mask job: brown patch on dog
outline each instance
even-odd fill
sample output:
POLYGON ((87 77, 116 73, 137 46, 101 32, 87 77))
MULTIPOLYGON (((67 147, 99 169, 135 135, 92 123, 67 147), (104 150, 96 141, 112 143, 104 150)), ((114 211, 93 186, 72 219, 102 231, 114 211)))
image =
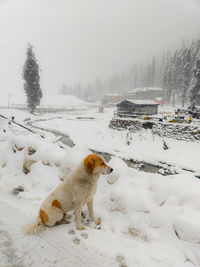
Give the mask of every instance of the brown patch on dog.
POLYGON ((84 160, 84 164, 86 171, 90 174, 92 174, 95 164, 93 160, 88 157, 84 160))
POLYGON ((95 167, 102 165, 103 167, 103 165, 107 166, 106 165, 102 159, 101 157, 96 154, 91 154, 87 156, 84 161, 84 165, 86 170, 89 174, 92 174, 95 167))
POLYGON ((54 207, 56 207, 60 209, 61 209, 61 204, 58 200, 54 200, 51 205, 54 207))
POLYGON ((35 153, 36 151, 34 148, 30 147, 28 147, 28 155, 31 155, 35 153))
POLYGON ((44 210, 40 209, 39 214, 40 212, 40 217, 42 221, 44 224, 49 221, 49 216, 48 215, 44 210))

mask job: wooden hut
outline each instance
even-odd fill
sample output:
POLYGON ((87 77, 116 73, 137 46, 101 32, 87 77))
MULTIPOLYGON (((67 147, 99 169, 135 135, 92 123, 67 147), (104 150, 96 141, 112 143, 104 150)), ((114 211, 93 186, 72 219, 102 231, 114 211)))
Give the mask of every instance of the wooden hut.
POLYGON ((127 116, 136 115, 153 115, 158 113, 158 108, 159 104, 154 102, 155 101, 147 100, 133 100, 127 99, 117 103, 117 115, 119 116, 123 116, 123 115, 127 116))

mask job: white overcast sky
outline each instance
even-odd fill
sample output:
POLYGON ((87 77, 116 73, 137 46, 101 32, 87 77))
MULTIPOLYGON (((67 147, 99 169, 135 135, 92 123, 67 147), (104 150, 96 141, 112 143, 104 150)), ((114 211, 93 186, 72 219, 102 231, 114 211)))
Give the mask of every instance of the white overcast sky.
POLYGON ((183 39, 200 38, 200 0, 0 0, 0 92, 9 92, 19 94, 23 94, 23 81, 21 76, 27 44, 31 42, 35 47, 35 51, 41 70, 41 85, 44 93, 52 93, 57 91, 64 82, 68 84, 80 81, 86 83, 99 77, 104 80, 114 73, 125 71, 134 63, 146 60, 170 48, 179 46, 183 39))

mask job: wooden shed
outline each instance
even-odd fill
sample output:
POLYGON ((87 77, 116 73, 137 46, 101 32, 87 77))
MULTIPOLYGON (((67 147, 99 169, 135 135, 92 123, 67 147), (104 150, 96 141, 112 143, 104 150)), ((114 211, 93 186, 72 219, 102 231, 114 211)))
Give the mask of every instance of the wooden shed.
POLYGON ((158 108, 159 104, 154 102, 155 101, 147 100, 135 100, 125 99, 117 104, 117 115, 120 116, 126 115, 124 116, 131 115, 153 115, 158 113, 158 108))

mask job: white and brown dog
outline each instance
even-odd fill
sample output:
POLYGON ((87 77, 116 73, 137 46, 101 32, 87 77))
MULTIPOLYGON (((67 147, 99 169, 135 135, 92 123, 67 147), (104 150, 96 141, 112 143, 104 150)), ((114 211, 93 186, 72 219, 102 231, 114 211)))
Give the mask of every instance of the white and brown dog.
POLYGON ((53 226, 57 223, 62 222, 63 218, 67 218, 67 212, 74 210, 75 218, 76 225, 78 230, 84 230, 85 228, 81 223, 81 210, 84 204, 87 204, 88 209, 91 220, 98 224, 100 223, 100 219, 95 219, 93 212, 93 198, 96 191, 97 183, 98 179, 101 174, 107 174, 112 173, 113 169, 107 165, 102 157, 95 154, 90 154, 78 165, 52 193, 45 199, 40 208, 37 220, 34 224, 30 224, 23 227, 23 232, 26 234, 35 234, 41 231, 44 226, 53 226))

